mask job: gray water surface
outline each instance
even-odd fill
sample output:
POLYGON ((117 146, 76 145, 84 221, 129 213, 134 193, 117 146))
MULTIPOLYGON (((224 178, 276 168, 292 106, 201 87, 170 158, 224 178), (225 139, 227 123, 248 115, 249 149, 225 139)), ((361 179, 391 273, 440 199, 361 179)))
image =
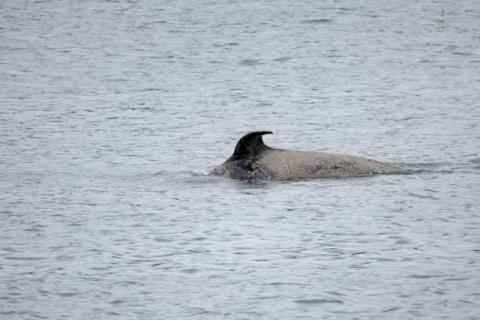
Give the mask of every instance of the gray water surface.
POLYGON ((3 0, 0 9, 0 319, 480 319, 480 5, 478 1, 205 1, 47 1, 3 0), (414 174, 283 182, 242 182, 206 175, 231 154, 238 138, 251 130, 272 130, 275 134, 264 139, 273 147, 342 153, 407 164, 419 171, 414 174))

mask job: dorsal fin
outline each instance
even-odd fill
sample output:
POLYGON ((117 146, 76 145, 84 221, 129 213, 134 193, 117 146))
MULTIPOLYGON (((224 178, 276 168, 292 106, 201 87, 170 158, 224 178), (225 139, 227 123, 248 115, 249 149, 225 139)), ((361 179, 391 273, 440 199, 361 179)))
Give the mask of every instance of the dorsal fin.
POLYGON ((268 131, 258 131, 256 132, 252 132, 245 135, 239 140, 237 144, 234 152, 232 156, 228 160, 228 161, 253 158, 256 155, 265 150, 270 149, 269 147, 265 145, 261 137, 266 134, 271 134, 274 132, 268 131))

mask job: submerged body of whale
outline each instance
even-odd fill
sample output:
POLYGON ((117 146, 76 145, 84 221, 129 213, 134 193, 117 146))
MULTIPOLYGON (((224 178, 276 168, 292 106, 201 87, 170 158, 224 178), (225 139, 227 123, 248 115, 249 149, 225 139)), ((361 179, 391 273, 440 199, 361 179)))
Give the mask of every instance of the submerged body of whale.
POLYGON ((273 132, 268 131, 260 131, 247 134, 240 139, 237 144, 233 155, 221 165, 214 169, 213 174, 220 175, 236 179, 261 179, 286 180, 309 179, 327 177, 345 177, 361 175, 400 172, 400 167, 361 157, 338 154, 332 154, 320 152, 313 152, 277 149, 266 146, 263 141, 262 136, 273 132))

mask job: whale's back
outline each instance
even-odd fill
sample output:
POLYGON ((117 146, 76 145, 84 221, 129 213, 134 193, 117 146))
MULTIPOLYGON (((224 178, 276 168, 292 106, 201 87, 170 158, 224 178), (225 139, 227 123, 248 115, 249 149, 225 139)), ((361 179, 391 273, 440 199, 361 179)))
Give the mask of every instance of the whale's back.
POLYGON ((239 140, 231 157, 221 165, 216 167, 213 171, 214 174, 220 175, 236 179, 268 179, 283 180, 306 179, 326 177, 343 177, 367 174, 380 173, 388 173, 399 172, 400 169, 392 165, 360 157, 338 154, 332 154, 320 152, 313 152, 278 149, 271 148, 264 144, 262 137, 264 135, 273 133, 270 131, 257 131, 246 134, 239 140))
POLYGON ((377 161, 360 157, 338 154, 331 154, 327 153, 272 149, 262 153, 256 163, 260 170, 268 172, 268 175, 275 179, 297 179, 327 177, 339 177, 377 173, 390 173, 399 170, 394 166, 377 161))

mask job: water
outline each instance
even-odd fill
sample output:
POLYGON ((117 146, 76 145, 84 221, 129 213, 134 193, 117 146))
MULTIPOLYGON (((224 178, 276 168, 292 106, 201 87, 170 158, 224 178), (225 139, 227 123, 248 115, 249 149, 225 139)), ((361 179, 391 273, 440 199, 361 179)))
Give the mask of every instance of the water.
POLYGON ((479 319, 480 309, 480 104, 480 4, 476 1, 301 1, 210 1, 5 1, 0 2, 0 319, 14 319, 479 319), (273 147, 343 153, 408 164, 421 171, 414 174, 286 182, 241 182, 205 175, 230 155, 238 138, 250 130, 272 130, 275 134, 265 139, 273 147))

